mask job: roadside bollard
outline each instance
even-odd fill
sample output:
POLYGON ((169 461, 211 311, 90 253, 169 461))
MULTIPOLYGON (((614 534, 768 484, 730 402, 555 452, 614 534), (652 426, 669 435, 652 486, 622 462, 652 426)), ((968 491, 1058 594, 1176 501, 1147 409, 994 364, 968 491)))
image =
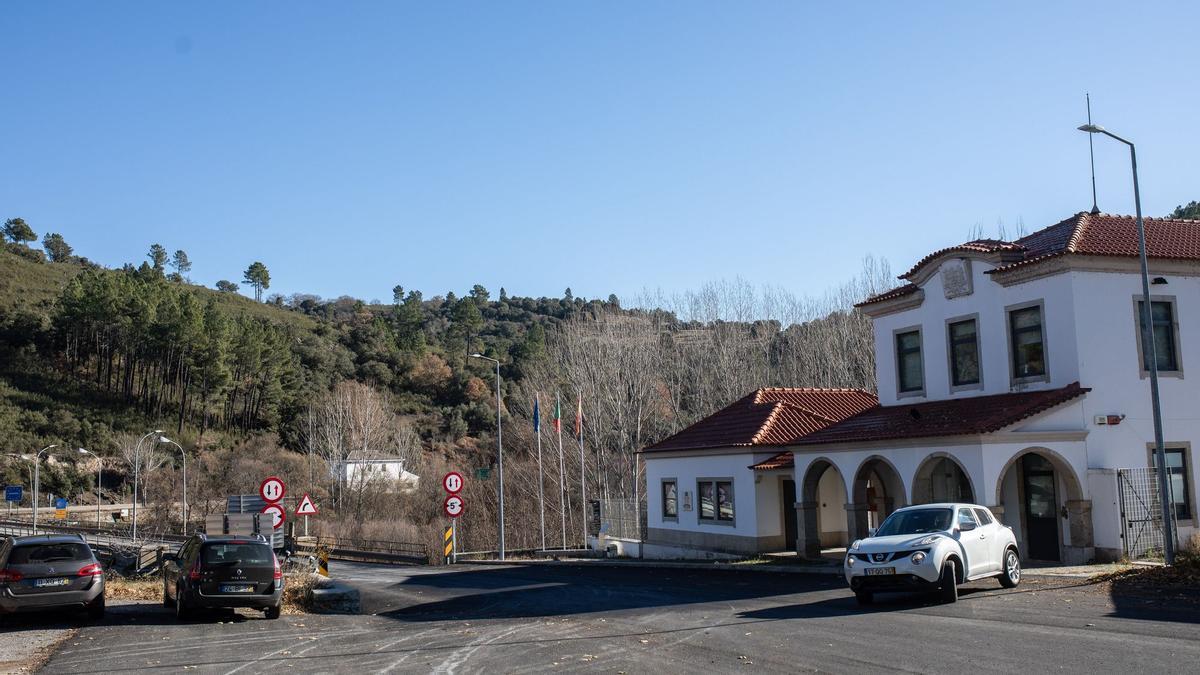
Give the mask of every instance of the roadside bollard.
POLYGON ((325 577, 329 577, 329 566, 328 562, 329 558, 329 550, 323 550, 318 551, 317 562, 318 574, 325 577))

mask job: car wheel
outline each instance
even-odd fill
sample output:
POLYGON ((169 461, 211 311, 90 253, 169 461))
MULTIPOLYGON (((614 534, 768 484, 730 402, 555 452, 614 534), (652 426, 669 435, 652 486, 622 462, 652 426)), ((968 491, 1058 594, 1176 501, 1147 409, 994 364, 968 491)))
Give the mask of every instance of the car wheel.
POLYGON ((87 606, 87 614, 89 619, 96 620, 102 619, 105 613, 106 607, 105 598, 103 594, 87 606))
POLYGON ((1001 585, 1005 588, 1014 588, 1020 583, 1021 570, 1019 556, 1015 548, 1009 548, 1005 552, 1001 574, 999 578, 1001 585))
POLYGON ((177 588, 175 602, 175 615, 178 620, 185 620, 189 618, 191 614, 191 611, 188 607, 184 596, 177 588))
POLYGON ((873 591, 860 590, 855 592, 855 597, 858 605, 863 606, 872 605, 874 601, 873 591))
POLYGON ((940 578, 938 595, 941 600, 946 603, 954 603, 958 600, 956 570, 955 565, 953 561, 946 561, 943 566, 940 578))
POLYGON ((278 619, 281 614, 281 605, 277 605, 266 608, 265 613, 265 618, 271 620, 278 619))

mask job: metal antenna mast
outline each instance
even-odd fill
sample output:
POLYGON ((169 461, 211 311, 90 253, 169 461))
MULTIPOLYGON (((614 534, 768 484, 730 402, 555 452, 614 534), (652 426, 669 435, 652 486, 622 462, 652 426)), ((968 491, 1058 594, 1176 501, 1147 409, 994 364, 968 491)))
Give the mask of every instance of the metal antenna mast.
MULTIPOLYGON (((1089 146, 1089 151, 1091 167, 1091 178, 1093 197, 1093 206, 1090 212, 1094 215, 1100 213, 1097 203, 1096 182, 1095 176, 1094 155, 1093 141, 1092 134, 1088 134, 1089 146)), ((1087 102, 1087 110, 1088 124, 1091 125, 1092 121, 1090 107, 1090 93, 1085 91, 1085 95, 1087 102)))

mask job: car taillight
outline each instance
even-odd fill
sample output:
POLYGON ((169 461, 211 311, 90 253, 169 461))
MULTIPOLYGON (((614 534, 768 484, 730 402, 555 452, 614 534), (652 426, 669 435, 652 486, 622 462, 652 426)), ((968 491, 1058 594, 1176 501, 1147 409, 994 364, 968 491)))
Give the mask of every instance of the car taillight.
POLYGON ((99 564, 93 563, 80 568, 77 574, 79 576, 103 576, 103 569, 99 564))
POLYGON ((19 571, 6 569, 0 569, 0 583, 13 582, 19 582, 23 577, 19 571))
POLYGON ((273 553, 274 568, 273 579, 277 580, 281 580, 283 576, 280 565, 277 558, 273 553))
POLYGON ((189 579, 193 581, 200 581, 201 576, 200 564, 198 560, 192 567, 189 572, 189 579))

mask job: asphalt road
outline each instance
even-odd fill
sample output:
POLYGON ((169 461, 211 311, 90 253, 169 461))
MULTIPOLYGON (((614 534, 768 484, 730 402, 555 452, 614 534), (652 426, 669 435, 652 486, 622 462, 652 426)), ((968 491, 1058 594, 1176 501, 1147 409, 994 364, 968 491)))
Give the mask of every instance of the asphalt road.
POLYGON ((1191 671, 1200 660, 1200 609, 1165 597, 1111 597, 1106 588, 1068 579, 1027 579, 1014 591, 1003 591, 994 580, 969 584, 957 605, 938 605, 918 596, 885 596, 875 608, 859 609, 838 579, 808 575, 726 571, 568 566, 460 566, 453 568, 397 568, 341 563, 333 571, 364 590, 364 616, 285 616, 273 622, 247 612, 234 619, 221 614, 180 625, 163 609, 147 604, 113 607, 104 625, 83 627, 62 646, 43 669, 48 673, 98 673, 188 669, 198 673, 319 672, 415 672, 462 673, 531 672, 729 672, 738 670, 856 672, 1034 672, 1191 671))

